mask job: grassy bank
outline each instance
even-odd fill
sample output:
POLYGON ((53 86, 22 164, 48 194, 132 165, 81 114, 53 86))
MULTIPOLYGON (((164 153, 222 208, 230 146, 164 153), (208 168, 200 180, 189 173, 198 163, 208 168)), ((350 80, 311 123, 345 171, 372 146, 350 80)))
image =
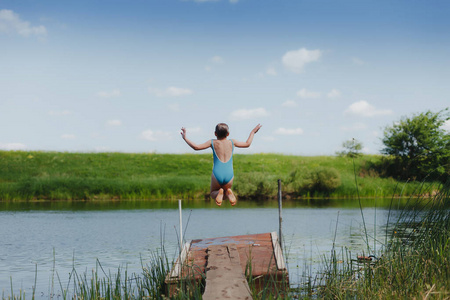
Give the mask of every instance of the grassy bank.
MULTIPOLYGON (((176 155, 172 154, 92 153, 0 151, 0 201, 9 201, 41 199, 52 200, 141 199, 201 199, 208 198, 212 159, 211 154, 190 154, 176 155)), ((356 197, 355 178, 356 174, 361 197, 404 195, 412 195, 420 184, 412 183, 404 185, 391 178, 383 178, 380 174, 384 173, 379 168, 382 156, 361 156, 354 161, 345 157, 323 156, 309 157, 268 154, 240 155, 234 155, 235 181, 234 190, 241 198, 276 198, 277 179, 282 179, 284 195, 291 198, 336 197, 356 197)))

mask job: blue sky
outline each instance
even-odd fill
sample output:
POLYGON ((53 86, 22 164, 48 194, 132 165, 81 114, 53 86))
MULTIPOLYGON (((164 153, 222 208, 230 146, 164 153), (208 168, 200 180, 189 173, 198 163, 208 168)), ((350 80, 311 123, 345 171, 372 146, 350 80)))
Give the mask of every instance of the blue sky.
POLYGON ((450 34, 450 1, 359 1, 244 0, 190 1, 184 0, 78 1, 17 1, 1 0, 0 9, 0 150, 25 150, 102 152, 106 151, 176 153, 193 152, 180 137, 180 127, 187 127, 190 140, 200 143, 212 138, 215 125, 220 122, 229 123, 232 139, 245 140, 253 127, 260 122, 263 126, 250 149, 238 149, 239 153, 279 153, 301 155, 331 155, 340 150, 344 141, 354 138, 362 142, 366 153, 380 153, 383 128, 404 117, 429 110, 438 111, 450 106, 450 34))

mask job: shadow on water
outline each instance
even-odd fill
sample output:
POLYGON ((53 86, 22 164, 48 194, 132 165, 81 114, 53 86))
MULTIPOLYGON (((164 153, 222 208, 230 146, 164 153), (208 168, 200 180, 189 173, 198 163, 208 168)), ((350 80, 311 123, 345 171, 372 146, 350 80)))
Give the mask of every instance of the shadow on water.
MULTIPOLYGON (((98 211, 121 210, 158 209, 178 209, 178 200, 122 200, 80 201, 69 201, 65 200, 57 201, 52 201, 34 201, 0 202, 0 211, 98 211)), ((288 200, 283 200, 283 207, 288 208, 340 208, 347 209, 359 208, 359 203, 357 199, 290 199, 288 200)), ((407 206, 408 198, 368 198, 366 199, 361 199, 362 206, 366 208, 389 208, 392 203, 397 208, 403 208, 407 206)), ((279 203, 275 200, 252 200, 240 199, 237 207, 242 209, 263 208, 277 208, 279 203)), ((183 208, 188 209, 200 209, 217 208, 213 200, 183 200, 183 208)), ((233 209, 226 200, 220 209, 233 209)))

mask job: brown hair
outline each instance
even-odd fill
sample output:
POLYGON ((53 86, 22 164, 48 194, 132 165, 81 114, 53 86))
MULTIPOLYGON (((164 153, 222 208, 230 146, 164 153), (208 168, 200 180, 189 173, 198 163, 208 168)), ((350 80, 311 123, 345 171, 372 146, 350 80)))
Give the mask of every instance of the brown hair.
POLYGON ((229 132, 229 128, 227 124, 223 123, 220 123, 216 125, 215 132, 217 136, 217 138, 222 139, 220 138, 225 138, 227 137, 229 132))

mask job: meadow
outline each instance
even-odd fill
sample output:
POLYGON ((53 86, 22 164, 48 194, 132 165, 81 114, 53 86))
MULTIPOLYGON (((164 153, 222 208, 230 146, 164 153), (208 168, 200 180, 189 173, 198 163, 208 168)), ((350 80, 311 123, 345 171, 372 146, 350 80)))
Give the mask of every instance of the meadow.
MULTIPOLYGON (((25 151, 0 151, 0 201, 61 200, 90 200, 171 199, 208 199, 212 162, 211 154, 179 154, 133 153, 85 153, 25 151)), ((235 154, 234 159, 235 179, 234 190, 239 197, 251 199, 275 199, 277 194, 277 178, 282 180, 284 197, 293 199, 304 198, 325 198, 386 197, 397 195, 406 196, 415 194, 421 183, 410 182, 405 184, 387 176, 382 168, 384 157, 375 155, 364 155, 354 159, 336 156, 295 156, 276 154, 261 154, 243 155, 235 154), (358 184, 359 196, 355 184, 355 178, 358 184)))

